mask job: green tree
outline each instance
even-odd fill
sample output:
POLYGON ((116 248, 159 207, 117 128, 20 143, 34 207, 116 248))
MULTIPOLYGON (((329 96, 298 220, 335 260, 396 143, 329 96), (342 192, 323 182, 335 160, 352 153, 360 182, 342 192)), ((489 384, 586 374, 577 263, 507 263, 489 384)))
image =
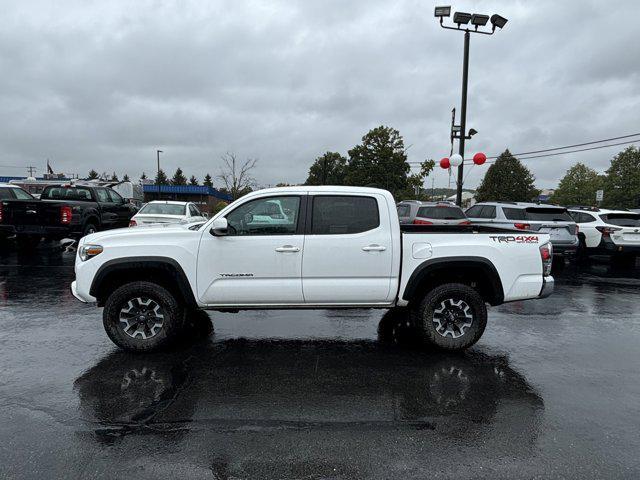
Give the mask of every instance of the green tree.
POLYGON ((638 208, 640 205, 640 151, 637 147, 631 146, 617 154, 612 160, 604 181, 604 193, 603 206, 615 208, 638 208))
POLYGON ((129 174, 125 174, 123 177, 123 181, 125 182, 129 182, 130 180, 129 176, 127 175, 129 174))
POLYGON ((169 183, 167 177, 165 173, 162 169, 160 169, 157 174, 155 178, 155 184, 163 185, 167 185, 169 183))
POLYGON ((408 162, 403 139, 399 132, 391 127, 380 126, 371 130, 362 137, 362 143, 349 150, 349 160, 345 180, 345 184, 349 185, 378 187, 388 190, 395 196, 399 196, 410 187, 408 179, 410 168, 408 162))
POLYGON ((344 185, 347 165, 347 159, 336 152, 327 152, 316 159, 309 169, 309 173, 305 185, 344 185))
POLYGON ((212 178, 210 174, 208 173, 204 176, 203 185, 209 187, 213 187, 212 178))
POLYGON ((147 179, 147 176, 145 172, 143 171, 141 176, 140 179, 142 180, 147 179))
POLYGON ((171 184, 174 185, 186 185, 187 183, 187 179, 182 170, 179 166, 175 172, 173 177, 171 180, 171 184))
POLYGON ((92 180, 100 178, 98 172, 93 169, 91 169, 87 177, 87 180, 92 180))
POLYGON ((526 202, 534 200, 540 192, 534 186, 535 176, 515 157, 507 149, 499 156, 494 164, 490 166, 476 192, 476 201, 519 201, 526 202))
POLYGON ((560 182, 551 199, 552 203, 564 205, 595 205, 596 191, 601 188, 601 179, 597 172, 582 163, 578 162, 568 170, 560 182))
POLYGON ((192 175, 189 180, 189 185, 195 186, 199 185, 199 183, 197 179, 194 175, 192 175))
POLYGON ((111 177, 110 180, 110 181, 117 182, 119 181, 118 175, 114 172, 113 172, 111 177))

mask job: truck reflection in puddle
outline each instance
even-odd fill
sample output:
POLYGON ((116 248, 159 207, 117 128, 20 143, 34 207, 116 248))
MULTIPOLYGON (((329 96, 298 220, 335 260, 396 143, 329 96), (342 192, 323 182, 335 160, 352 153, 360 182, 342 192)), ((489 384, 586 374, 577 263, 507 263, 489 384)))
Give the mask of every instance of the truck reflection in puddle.
POLYGON ((184 446, 196 447, 185 455, 204 457, 210 466, 248 474, 251 463, 271 464, 276 470, 295 463, 294 458, 315 450, 317 466, 331 456, 332 465, 340 465, 340 456, 353 457, 354 439, 366 437, 368 451, 406 444, 409 450, 420 435, 434 435, 434 441, 483 444, 477 448, 490 450, 491 443, 499 442, 501 454, 526 455, 535 443, 544 404, 539 394, 510 366, 507 358, 475 348, 463 354, 430 353, 411 346, 412 332, 402 322, 386 314, 379 327, 379 341, 247 340, 208 341, 174 352, 145 355, 113 351, 75 381, 83 417, 98 443, 116 445, 126 437, 129 452, 131 434, 146 434, 136 448, 155 456, 149 435, 184 446), (242 467, 231 467, 242 459, 242 467))

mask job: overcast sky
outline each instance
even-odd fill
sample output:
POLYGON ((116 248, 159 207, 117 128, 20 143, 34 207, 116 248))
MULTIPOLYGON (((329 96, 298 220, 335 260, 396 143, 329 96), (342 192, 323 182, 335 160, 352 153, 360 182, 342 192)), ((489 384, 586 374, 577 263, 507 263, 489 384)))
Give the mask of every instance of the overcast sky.
MULTIPOLYGON (((448 155, 450 110, 460 102, 463 34, 441 29, 433 17, 434 2, 422 1, 219 1, 25 1, 4 3, 0 33, 0 175, 23 175, 26 170, 6 167, 35 165, 41 175, 48 157, 57 171, 85 175, 90 168, 138 177, 143 170, 154 175, 156 148, 163 150, 162 165, 169 175, 180 165, 187 175, 218 174, 224 152, 260 159, 254 175, 261 185, 303 182, 314 158, 329 150, 345 154, 369 129, 382 124, 398 129, 405 140, 411 162, 448 155)), ((480 131, 468 145, 468 152, 499 153, 506 148, 519 152, 640 132, 640 47, 637 24, 639 2, 575 1, 458 2, 453 9, 506 16, 510 23, 491 37, 472 35, 471 48, 468 125, 480 131)), ((553 187, 570 165, 579 160, 604 171, 616 148, 526 161, 540 188, 553 187)), ((465 186, 476 187, 487 166, 472 169, 465 186)), ((437 168, 435 186, 447 186, 447 172, 437 168)))

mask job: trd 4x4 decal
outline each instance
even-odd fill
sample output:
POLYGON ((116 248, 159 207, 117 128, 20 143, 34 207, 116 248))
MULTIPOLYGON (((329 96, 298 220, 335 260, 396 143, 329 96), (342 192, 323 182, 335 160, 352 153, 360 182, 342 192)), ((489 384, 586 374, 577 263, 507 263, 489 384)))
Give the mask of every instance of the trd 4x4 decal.
POLYGON ((489 236, 494 242, 503 243, 539 243, 539 237, 535 235, 519 235, 515 236, 509 235, 497 235, 495 236, 489 236))

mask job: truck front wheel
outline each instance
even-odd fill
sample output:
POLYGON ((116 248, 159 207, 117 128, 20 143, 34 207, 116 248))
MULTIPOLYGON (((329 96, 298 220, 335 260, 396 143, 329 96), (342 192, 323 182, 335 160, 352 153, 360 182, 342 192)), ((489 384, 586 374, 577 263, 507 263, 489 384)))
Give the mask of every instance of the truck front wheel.
POLYGON ((413 308, 411 312, 412 322, 424 344, 451 351, 465 349, 476 343, 482 335, 486 326, 487 318, 487 312, 485 302, 476 290, 464 284, 450 283, 438 286, 426 294, 420 303, 413 308))
POLYGON ((137 352, 146 352, 160 350, 171 345, 179 336, 183 327, 184 319, 184 311, 180 304, 173 294, 161 286, 150 282, 138 281, 125 284, 114 291, 106 300, 103 313, 103 325, 108 336, 116 345, 125 350, 137 352))

